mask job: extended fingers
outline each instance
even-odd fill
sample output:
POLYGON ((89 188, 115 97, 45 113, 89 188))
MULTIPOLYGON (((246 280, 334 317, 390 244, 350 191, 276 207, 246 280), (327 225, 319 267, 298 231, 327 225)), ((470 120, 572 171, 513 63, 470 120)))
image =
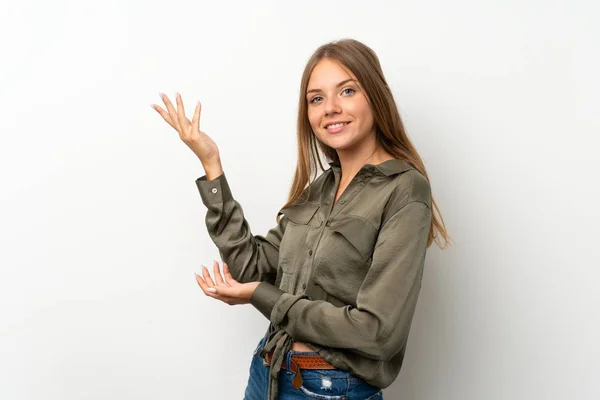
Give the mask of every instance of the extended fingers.
POLYGON ((206 295, 207 295, 214 298, 218 298, 218 296, 213 292, 208 290, 213 286, 209 285, 199 274, 195 273, 196 280, 198 284, 206 295))
POLYGON ((180 127, 186 131, 181 133, 186 133, 189 129, 190 122, 185 115, 185 111, 183 102, 180 94, 176 92, 177 112, 177 116, 179 123, 180 127))
POLYGON ((160 106, 153 104, 152 105, 152 106, 161 116, 169 125, 175 129, 177 129, 172 120, 170 117, 169 113, 161 108, 160 106))
POLYGON ((235 305, 244 303, 244 301, 239 298, 235 296, 230 296, 226 295, 231 293, 230 292, 222 293, 223 289, 232 289, 226 286, 220 286, 219 289, 220 293, 218 294, 209 290, 216 290, 216 287, 210 287, 201 276, 196 273, 195 274, 197 282, 205 294, 206 295, 213 298, 221 301, 229 305, 235 305))
POLYGON ((213 263, 214 274, 217 285, 222 286, 222 285, 226 285, 228 286, 227 282, 224 280, 221 274, 218 262, 215 259, 213 263))
POLYGON ((237 282, 232 276, 228 267, 227 263, 223 263, 223 267, 225 280, 230 286, 237 282))
POLYGON ((193 132, 199 132, 199 122, 201 110, 201 104, 199 100, 196 105, 192 121, 192 128, 193 132))
POLYGON ((203 276, 205 280, 209 285, 211 287, 215 286, 215 284, 213 281, 207 268, 203 264, 202 268, 203 276))
POLYGON ((179 120, 177 116, 177 111, 166 94, 160 93, 160 96, 163 101, 164 102, 170 117, 174 125, 176 130, 181 133, 181 127, 179 123, 179 120))

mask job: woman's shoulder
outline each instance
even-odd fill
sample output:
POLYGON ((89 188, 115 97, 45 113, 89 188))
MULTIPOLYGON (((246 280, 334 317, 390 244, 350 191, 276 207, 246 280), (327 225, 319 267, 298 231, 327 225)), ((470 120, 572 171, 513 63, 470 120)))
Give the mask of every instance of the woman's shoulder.
POLYGON ((399 209, 411 202, 418 201, 426 204, 431 208, 431 188, 430 183, 426 177, 419 171, 413 167, 396 176, 393 183, 394 187, 393 193, 390 199, 390 206, 399 209))

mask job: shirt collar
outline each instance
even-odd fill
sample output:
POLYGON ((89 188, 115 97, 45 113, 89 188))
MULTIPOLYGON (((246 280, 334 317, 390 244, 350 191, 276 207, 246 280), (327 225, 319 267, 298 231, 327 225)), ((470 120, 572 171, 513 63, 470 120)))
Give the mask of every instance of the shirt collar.
MULTIPOLYGON (((391 159, 376 165, 370 164, 366 164, 360 169, 373 170, 378 171, 382 173, 387 176, 391 176, 414 168, 408 161, 401 159, 391 159)), ((334 162, 330 162, 328 163, 332 169, 339 170, 340 166, 339 160, 334 162)))

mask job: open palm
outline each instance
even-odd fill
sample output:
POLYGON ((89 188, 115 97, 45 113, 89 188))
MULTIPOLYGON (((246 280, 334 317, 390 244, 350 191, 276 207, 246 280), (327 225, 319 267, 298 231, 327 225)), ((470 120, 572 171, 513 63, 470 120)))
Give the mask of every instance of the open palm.
POLYGON ((160 93, 161 100, 165 103, 166 110, 157 105, 152 104, 152 106, 172 128, 178 132, 180 138, 198 157, 203 165, 208 165, 216 161, 220 160, 219 151, 215 142, 204 132, 200 130, 199 125, 201 110, 201 103, 198 101, 196 105, 193 117, 191 121, 186 117, 182 98, 178 92, 176 95, 176 100, 177 108, 174 107, 167 95, 160 93))
POLYGON ((260 282, 256 282, 240 283, 233 278, 226 263, 223 263, 223 269, 224 275, 221 274, 218 262, 215 260, 213 266, 215 279, 213 280, 206 266, 202 266, 202 276, 196 274, 196 279, 198 284, 206 295, 226 303, 230 305, 245 304, 249 303, 252 295, 260 282))

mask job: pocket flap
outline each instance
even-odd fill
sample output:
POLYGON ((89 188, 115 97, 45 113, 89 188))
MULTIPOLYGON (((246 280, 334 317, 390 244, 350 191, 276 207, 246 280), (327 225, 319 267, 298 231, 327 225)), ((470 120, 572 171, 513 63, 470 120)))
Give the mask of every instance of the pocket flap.
POLYGON ((307 224, 311 219, 319 208, 321 205, 308 203, 306 204, 294 204, 284 208, 279 211, 279 214, 284 214, 286 218, 298 224, 307 224))
POLYGON ((365 259, 369 258, 372 254, 377 236, 377 229, 368 222, 361 219, 362 218, 347 215, 341 216, 330 224, 330 229, 339 233, 355 248, 363 255, 365 259))

